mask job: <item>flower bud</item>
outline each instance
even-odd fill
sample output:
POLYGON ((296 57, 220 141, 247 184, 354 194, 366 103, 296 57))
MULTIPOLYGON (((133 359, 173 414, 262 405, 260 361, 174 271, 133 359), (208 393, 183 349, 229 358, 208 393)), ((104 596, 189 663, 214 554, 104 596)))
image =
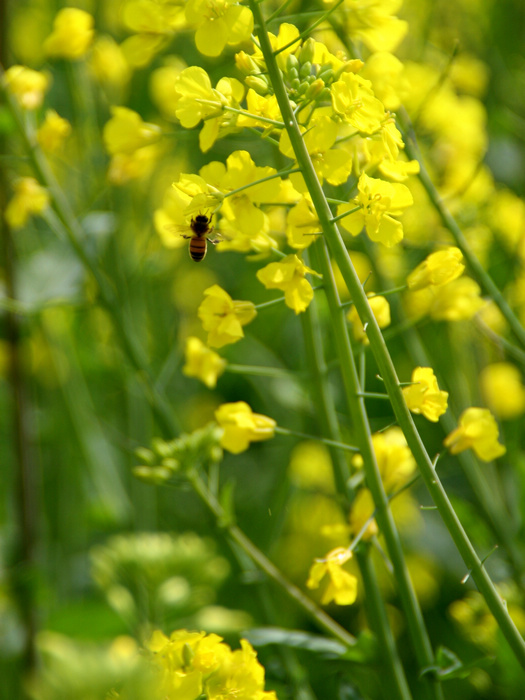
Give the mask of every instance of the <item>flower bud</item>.
POLYGON ((325 84, 322 80, 318 78, 309 86, 305 95, 306 99, 314 99, 318 97, 322 92, 325 88, 325 84))
POLYGON ((286 62, 286 71, 290 77, 292 71, 296 71, 298 73, 300 66, 298 59, 296 58, 294 54, 288 54, 286 62))
POLYGON ((308 37, 303 44, 299 56, 299 60, 302 65, 308 62, 313 62, 314 55, 315 49, 315 41, 312 37, 308 37))
POLYGON ((299 76, 304 79, 305 78, 309 77, 311 73, 312 66, 311 62, 305 62, 301 67, 299 72, 299 76))
POLYGON ((268 84, 264 77, 260 76, 256 76, 250 75, 245 78, 245 84, 259 94, 259 95, 264 96, 268 94, 269 90, 268 84))

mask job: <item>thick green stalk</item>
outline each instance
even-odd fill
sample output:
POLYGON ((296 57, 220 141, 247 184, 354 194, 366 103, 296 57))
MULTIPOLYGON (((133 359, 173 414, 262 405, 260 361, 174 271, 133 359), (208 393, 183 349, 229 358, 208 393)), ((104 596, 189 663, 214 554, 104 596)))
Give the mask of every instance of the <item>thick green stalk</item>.
MULTIPOLYGON (((390 676, 388 686, 389 698, 400 700, 410 700, 411 694, 397 650, 383 600, 380 594, 376 573, 367 547, 362 547, 355 553, 362 576, 364 587, 364 603, 370 626, 378 638, 383 665, 390 676)), ((301 315, 302 327, 308 367, 310 371, 315 402, 322 434, 329 436, 331 443, 341 439, 336 411, 331 388, 328 381, 321 330, 315 298, 305 312, 301 315)), ((349 468, 345 457, 341 450, 331 446, 329 448, 337 491, 343 497, 343 508, 348 509, 350 505, 349 500, 353 495, 349 482, 349 468)))
POLYGON ((501 292, 475 255, 462 231, 454 218, 444 204, 442 199, 433 183, 425 166, 417 145, 416 138, 409 117, 405 110, 400 110, 399 115, 401 125, 404 131, 406 152, 409 158, 419 161, 420 167, 419 178, 444 225, 450 232, 461 251, 473 275, 483 289, 497 305, 518 341, 525 347, 525 330, 512 310, 501 292))
MULTIPOLYGON (((319 182, 289 102, 283 82, 269 41, 260 7, 254 0, 250 0, 249 4, 259 28, 258 35, 268 70, 295 155, 300 167, 322 227, 326 241, 353 299, 359 316, 366 328, 371 348, 377 363, 398 422, 404 433, 425 483, 460 554, 520 664, 525 668, 525 644, 474 549, 457 516, 440 482, 405 403, 393 363, 376 320, 336 225, 332 223, 332 213, 319 182)), ((346 336, 346 324, 339 324, 334 330, 337 341, 343 348, 346 359, 341 368, 348 376, 354 374, 352 353, 343 337, 339 337, 341 332, 346 336)), ((378 509, 378 521, 385 535, 384 524, 389 525, 389 517, 382 518, 383 513, 390 513, 381 499, 375 504, 378 509)), ((409 621, 412 634, 420 629, 420 616, 416 611, 414 619, 409 621)), ((418 658, 432 658, 428 643, 418 650, 418 658)), ((365 463, 370 461, 370 450, 374 464, 373 451, 368 446, 370 442, 367 438, 364 442, 366 453, 362 455, 365 463)), ((361 418, 355 425, 357 433, 363 425, 367 428, 367 421, 361 418)), ((404 574, 395 574, 399 584, 404 583, 404 574)), ((351 399, 359 392, 346 389, 351 399)), ((321 255, 327 257, 325 246, 320 245, 321 255)), ((363 399, 358 397, 358 405, 361 413, 363 399)), ((340 314, 332 317, 338 319, 340 314)))
MULTIPOLYGON (((336 344, 349 408, 365 467, 367 482, 374 500, 378 524, 385 538, 394 569, 415 655, 421 668, 434 665, 434 656, 416 596, 409 577, 400 540, 383 486, 373 448, 370 428, 351 346, 344 311, 341 307, 325 241, 318 241, 316 245, 324 287, 329 304, 336 344)), ((318 179, 291 107, 281 75, 269 39, 260 7, 254 0, 249 1, 258 29, 258 37, 268 72, 295 155, 311 197, 325 236, 330 243, 337 241, 339 245, 332 248, 332 253, 340 259, 344 255, 351 269, 353 287, 345 280, 351 292, 363 322, 375 319, 336 226, 332 221, 332 214, 318 179), (356 285, 364 301, 355 297, 353 289, 356 285)), ((428 697, 442 698, 440 685, 427 676, 422 688, 428 697)))

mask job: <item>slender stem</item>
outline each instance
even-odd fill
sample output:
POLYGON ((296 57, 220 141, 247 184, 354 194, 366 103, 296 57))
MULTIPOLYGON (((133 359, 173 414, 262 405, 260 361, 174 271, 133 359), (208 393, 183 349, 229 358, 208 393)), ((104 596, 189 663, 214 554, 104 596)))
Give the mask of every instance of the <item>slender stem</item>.
POLYGON ((291 168, 286 170, 278 172, 263 178, 256 180, 224 194, 224 198, 230 197, 238 194, 238 193, 250 188, 271 180, 295 173, 300 172, 300 168, 291 168))
MULTIPOLYGON (((262 116, 253 114, 245 110, 231 107, 212 100, 201 99, 199 98, 195 100, 195 101, 201 104, 216 106, 221 111, 227 111, 244 116, 248 117, 256 121, 264 122, 279 128, 284 128, 284 123, 262 116)), ((210 118, 215 118, 216 115, 210 115, 210 118)))
POLYGON ((280 426, 275 426, 275 433, 288 436, 299 437, 303 439, 318 441, 330 446, 338 449, 355 453, 359 452, 359 448, 339 441, 321 437, 287 429, 280 426))
MULTIPOLYGON (((341 308, 327 247, 326 240, 330 240, 332 253, 347 269, 340 268, 363 322, 375 322, 380 336, 380 332, 343 241, 332 219, 332 213, 326 200, 287 96, 286 90, 269 40, 261 10, 253 1, 248 0, 259 29, 258 36, 265 62, 295 155, 311 197, 325 236, 313 245, 317 248, 318 258, 317 265, 321 272, 329 305, 348 404, 366 470, 368 485, 372 493, 377 511, 377 520, 387 543, 394 567, 402 601, 418 663, 423 668, 434 664, 434 657, 414 590, 410 580, 398 534, 388 504, 388 500, 383 487, 373 448, 370 429, 363 398, 358 396, 360 388, 344 312, 341 308), (347 281, 348 266, 351 270, 352 284, 347 281), (358 287, 358 295, 354 294, 354 287, 358 287)), ((442 697, 440 686, 435 680, 426 678, 421 685, 428 695, 437 699, 442 697)))
MULTIPOLYGON (((334 478, 338 492, 348 502, 354 495, 349 479, 349 469, 345 457, 339 450, 329 444, 340 440, 340 431, 332 391, 327 379, 326 366, 323 348, 323 340, 317 310, 317 304, 315 298, 301 317, 307 361, 311 374, 316 405, 322 431, 332 437, 328 443, 334 472, 334 478)), ((367 549, 360 548, 356 556, 362 575, 366 593, 364 597, 367 614, 371 627, 378 638, 381 648, 381 654, 392 681, 389 689, 391 696, 403 700, 409 700, 411 696, 386 613, 384 602, 380 594, 376 574, 367 549)), ((350 546, 355 548, 368 527, 367 521, 350 546)))
MULTIPOLYGON (((304 38, 308 37, 316 27, 325 21, 329 16, 334 13, 345 0, 339 0, 317 20, 305 30, 295 39, 284 46, 275 51, 274 56, 277 56, 278 54, 294 45, 304 38)), ((258 37, 260 42, 261 40, 260 31, 263 30, 263 27, 259 27, 258 37)), ((250 5, 253 5, 250 0, 250 5)), ((261 17, 262 19, 262 13, 260 13, 261 17)))
POLYGON ((306 611, 317 624, 348 647, 355 645, 356 639, 320 608, 307 596, 284 576, 280 570, 268 559, 244 533, 239 527, 231 523, 221 505, 208 489, 197 472, 193 471, 188 474, 189 480, 199 497, 213 514, 234 543, 239 546, 262 571, 282 588, 302 609, 306 611))
MULTIPOLYGON (((84 233, 50 167, 33 134, 28 132, 19 108, 6 90, 5 92, 6 100, 17 124, 26 149, 29 155, 35 172, 39 180, 49 191, 58 217, 49 217, 48 222, 57 235, 67 239, 86 270, 92 275, 97 285, 101 301, 112 317, 115 329, 120 340, 123 351, 141 379, 148 399, 160 425, 167 435, 172 436, 178 432, 178 426, 173 413, 166 400, 155 387, 143 349, 138 346, 133 335, 128 331, 128 323, 123 314, 118 300, 113 289, 94 261, 87 253, 82 244, 84 233)), ((0 85, 4 82, 0 71, 0 85)))
MULTIPOLYGON (((337 227, 331 223, 331 213, 295 119, 271 47, 260 8, 251 0, 250 6, 260 27, 259 38, 266 64, 293 148, 325 235, 323 240, 316 242, 330 272, 328 253, 324 244, 327 242, 354 301, 359 317, 366 327, 370 345, 386 388, 391 398, 392 407, 426 485, 457 548, 509 645, 521 665, 525 668, 525 643, 476 553, 441 484, 404 400, 394 366, 379 327, 337 227)), ((401 549, 390 513, 381 496, 382 486, 379 482, 380 491, 373 496, 378 512, 379 525, 388 544, 418 660, 428 659, 424 666, 433 666, 433 656, 418 605, 403 562, 401 549)), ((336 339, 344 353, 341 368, 344 378, 351 381, 347 390, 349 400, 359 392, 353 388, 355 370, 349 341, 345 340, 346 326, 342 327, 337 323, 336 339), (339 327, 344 336, 340 337, 339 327)), ((368 433, 368 426, 361 397, 358 401, 351 401, 353 407, 356 402, 360 409, 354 413, 359 422, 354 424, 363 441, 363 463, 376 464, 368 433), (365 430, 361 435, 358 425, 365 430)), ((330 289, 336 289, 330 274, 324 281, 328 299, 330 289)), ((432 690, 435 697, 442 697, 441 689, 433 683, 432 690)), ((332 319, 339 320, 339 308, 333 308, 332 319)))
POLYGON ((226 372, 245 375, 258 376, 263 376, 279 378, 289 378, 297 375, 299 373, 289 370, 280 368, 259 366, 242 365, 240 364, 228 363, 225 369, 226 372))
POLYGON ((410 119, 405 110, 400 110, 398 115, 405 134, 405 147, 408 157, 418 161, 420 165, 419 178, 444 225, 450 232, 461 251, 472 273, 483 289, 492 299, 496 304, 509 325, 512 331, 523 347, 525 347, 525 330, 507 302, 502 293, 474 254, 465 236, 454 218, 446 207, 431 179, 418 148, 416 139, 410 119))

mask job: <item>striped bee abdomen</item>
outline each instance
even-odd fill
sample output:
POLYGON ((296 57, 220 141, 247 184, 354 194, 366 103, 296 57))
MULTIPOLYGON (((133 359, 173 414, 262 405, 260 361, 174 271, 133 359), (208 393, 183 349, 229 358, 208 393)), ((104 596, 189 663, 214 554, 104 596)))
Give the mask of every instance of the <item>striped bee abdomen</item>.
POLYGON ((191 238, 189 246, 189 252, 190 256, 193 261, 198 262, 203 260, 206 254, 207 248, 207 241, 205 237, 196 235, 191 238))

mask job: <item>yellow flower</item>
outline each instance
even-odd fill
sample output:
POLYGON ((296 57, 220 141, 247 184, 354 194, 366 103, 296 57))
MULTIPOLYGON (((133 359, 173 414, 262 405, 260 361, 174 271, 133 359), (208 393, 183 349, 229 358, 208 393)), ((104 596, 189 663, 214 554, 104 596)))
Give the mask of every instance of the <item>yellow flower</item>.
POLYGON ((498 442, 499 432, 495 418, 488 409, 470 407, 463 412, 459 420, 459 426, 444 439, 444 444, 452 454, 457 454, 471 447, 478 457, 485 461, 490 461, 506 453, 506 448, 498 442))
POLYGON ((432 285, 435 286, 442 286, 458 278, 464 272, 463 256, 460 250, 456 247, 449 247, 445 249, 431 254, 419 265, 410 274, 407 278, 407 283, 410 290, 416 291, 432 285))
POLYGON ((208 331, 208 344, 213 347, 219 348, 227 344, 235 343, 245 336, 242 327, 254 319, 257 314, 253 303, 246 301, 234 301, 219 285, 214 285, 203 292, 206 297, 199 307, 198 316, 202 322, 204 330, 208 331))
POLYGON ((357 205, 360 209, 341 220, 341 226, 356 237, 364 227, 371 240, 381 243, 389 247, 399 242, 403 237, 403 231, 402 224, 392 217, 398 216, 408 207, 413 204, 413 199, 409 189, 405 185, 398 183, 389 183, 380 179, 370 177, 362 172, 358 184, 358 194, 353 203, 338 206, 338 215, 352 209, 357 205))
POLYGON ((128 108, 120 106, 113 106, 111 109, 112 117, 105 125, 103 131, 103 138, 106 149, 111 155, 120 154, 129 154, 158 140, 161 136, 161 128, 157 125, 143 122, 139 114, 128 108))
POLYGON ((112 37, 108 36, 99 36, 94 44, 90 62, 91 69, 96 79, 104 85, 119 87, 126 85, 129 81, 131 76, 131 70, 122 50, 112 37))
POLYGON ((196 26, 195 43, 197 48, 203 55, 213 57, 219 56, 227 45, 235 45, 249 39, 253 30, 253 15, 249 9, 239 4, 234 0, 188 0, 185 9, 186 18, 190 24, 196 26))
POLYGON ((422 414, 429 420, 433 422, 437 422, 440 416, 444 414, 447 409, 448 393, 439 389, 436 377, 434 375, 432 368, 422 367, 417 367, 412 374, 412 385, 403 388, 403 394, 408 407, 413 413, 422 414))
POLYGON ((431 304, 430 315, 434 320, 443 320, 452 321, 467 320, 473 317, 486 303, 480 296, 481 291, 479 286, 473 279, 466 277, 461 277, 445 285, 435 288, 435 293, 431 304))
POLYGON ((16 181, 13 186, 14 191, 14 195, 8 203, 5 210, 5 219, 12 228, 19 228, 24 226, 31 215, 40 213, 49 205, 49 196, 34 178, 27 177, 16 181))
POLYGON ((314 589, 318 588, 322 579, 327 575, 329 580, 326 588, 320 601, 324 606, 332 601, 339 605, 350 605, 355 602, 357 595, 357 578, 342 568, 344 564, 352 558, 352 552, 342 547, 338 547, 330 551, 325 558, 316 560, 310 569, 309 576, 306 584, 309 589, 314 589))
POLYGON ((489 407, 500 419, 511 419, 525 413, 525 387, 522 382, 521 372, 514 365, 505 362, 491 364, 483 369, 480 376, 481 391, 489 407))
POLYGON ((89 13, 76 8, 66 7, 59 11, 54 19, 53 31, 44 42, 44 48, 46 55, 68 59, 77 59, 83 56, 88 49, 94 36, 93 23, 93 18, 89 13))
POLYGON ((223 373, 226 366, 226 361, 215 352, 204 345, 202 341, 196 337, 188 337, 186 340, 186 347, 185 351, 186 363, 183 368, 183 372, 186 376, 199 378, 209 389, 215 388, 219 376, 223 373))
POLYGON ((191 66, 180 72, 175 81, 175 91, 178 96, 178 101, 175 111, 177 117, 184 128, 193 128, 203 119, 204 125, 199 135, 199 145, 204 152, 209 150, 218 137, 236 129, 237 115, 224 109, 224 107, 238 108, 244 96, 244 86, 237 79, 226 77, 220 79, 215 88, 211 88, 211 82, 207 72, 197 66, 191 66))
POLYGON ((220 442, 221 446, 234 454, 238 454, 248 449, 250 442, 267 440, 273 438, 276 424, 274 420, 266 416, 254 413, 247 403, 241 402, 222 404, 215 413, 216 419, 223 432, 220 442))
POLYGON ((288 244, 292 247, 298 249, 303 249, 315 242, 316 238, 315 234, 320 233, 321 227, 319 220, 310 200, 306 197, 302 197, 300 201, 293 207, 289 210, 286 222, 286 233, 288 244))
MULTIPOLYGON (((386 491, 391 493, 407 482, 415 470, 416 465, 412 454, 406 443, 406 440, 400 428, 394 427, 380 433, 375 433, 372 437, 373 447, 379 471, 386 491)), ((356 455, 352 460, 352 465, 360 469, 363 465, 363 460, 361 455, 356 455)))
POLYGON ((387 118, 384 107, 380 101, 374 96, 370 82, 353 73, 344 72, 338 80, 332 84, 331 91, 332 105, 335 113, 341 116, 344 121, 348 123, 360 132, 371 135, 380 130, 382 122, 387 118))
POLYGON ((353 0, 348 5, 349 12, 345 14, 346 21, 345 30, 352 39, 360 40, 372 51, 394 51, 405 35, 408 29, 408 24, 405 20, 401 20, 393 15, 400 7, 402 0, 353 0))
POLYGON ((297 256, 292 254, 285 257, 282 261, 269 264, 257 272, 257 277, 262 284, 268 289, 279 289, 285 292, 285 304, 297 314, 305 311, 313 298, 314 293, 312 287, 305 277, 306 274, 314 274, 320 276, 315 271, 305 266, 297 256))
POLYGON ((366 541, 378 533, 378 526, 373 516, 375 509, 375 505, 370 491, 366 488, 361 488, 358 492, 352 504, 349 515, 350 531, 356 537, 371 517, 372 519, 361 538, 366 541))
POLYGON ((37 135, 38 140, 43 150, 49 153, 55 152, 61 148, 65 140, 71 132, 71 125, 67 120, 59 116, 55 110, 47 110, 44 122, 38 130, 37 135))
MULTIPOLYGON (((374 296, 369 299, 370 306, 380 328, 384 328, 390 325, 391 321, 390 308, 389 304, 386 298, 382 296, 374 296)), ((369 342, 363 325, 355 307, 356 306, 352 306, 347 316, 348 321, 352 323, 353 328, 353 332, 355 339, 362 342, 367 346, 369 342)))
POLYGON ((49 89, 50 79, 46 73, 36 71, 20 65, 13 65, 5 73, 5 83, 7 88, 22 108, 30 110, 33 110, 41 106, 45 92, 49 89))

